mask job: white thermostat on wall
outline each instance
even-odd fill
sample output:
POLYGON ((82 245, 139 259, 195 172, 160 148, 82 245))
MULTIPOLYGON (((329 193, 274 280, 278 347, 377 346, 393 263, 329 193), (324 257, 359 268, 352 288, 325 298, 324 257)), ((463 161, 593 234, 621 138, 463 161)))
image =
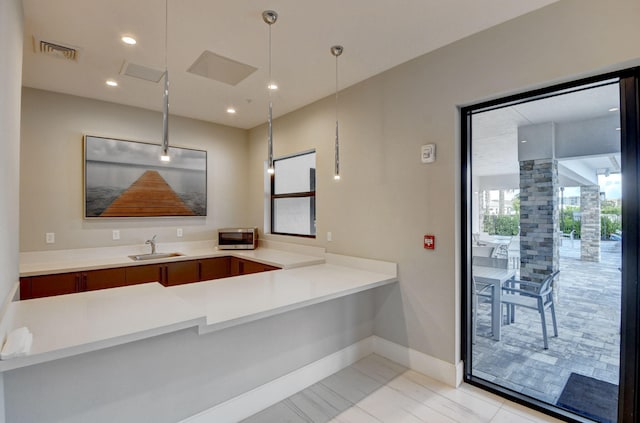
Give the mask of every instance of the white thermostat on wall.
POLYGON ((435 144, 429 144, 425 145, 421 145, 421 159, 422 163, 431 163, 435 161, 435 151, 436 147, 435 144))

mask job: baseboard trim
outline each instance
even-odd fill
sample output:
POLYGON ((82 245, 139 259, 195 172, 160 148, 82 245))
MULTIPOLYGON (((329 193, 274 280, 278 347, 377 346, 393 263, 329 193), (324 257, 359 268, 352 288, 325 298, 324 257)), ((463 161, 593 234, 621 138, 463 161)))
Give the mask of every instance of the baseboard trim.
POLYGON ((463 366, 461 361, 456 364, 452 364, 410 348, 400 345, 379 337, 373 335, 373 349, 375 353, 390 360, 451 386, 456 387, 462 382, 463 366))
POLYGON ((423 353, 376 336, 370 336, 343 349, 245 393, 181 421, 183 423, 237 422, 279 402, 317 382, 337 372, 363 358, 374 353, 435 379, 454 387, 459 386, 462 381, 462 362, 455 365, 435 358, 423 353))
POLYGON ((180 423, 238 422, 270 406, 279 402, 321 380, 335 373, 365 357, 373 353, 373 337, 368 337, 345 348, 263 385, 186 419, 180 423))

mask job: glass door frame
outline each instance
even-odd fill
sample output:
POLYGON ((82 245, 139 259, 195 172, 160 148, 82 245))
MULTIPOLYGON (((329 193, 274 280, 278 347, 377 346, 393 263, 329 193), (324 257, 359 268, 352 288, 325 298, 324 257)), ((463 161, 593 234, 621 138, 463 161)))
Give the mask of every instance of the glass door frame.
POLYGON ((511 390, 472 375, 471 308, 470 294, 471 284, 471 208, 472 202, 471 179, 471 117, 475 113, 535 99, 559 95, 566 90, 574 90, 581 86, 619 78, 620 96, 622 191, 622 219, 624 227, 622 250, 622 293, 619 398, 618 421, 622 423, 635 423, 640 415, 640 325, 640 290, 638 286, 640 241, 640 67, 636 67, 539 89, 460 108, 461 124, 461 268, 461 356, 464 363, 463 381, 521 404, 567 421, 586 422, 590 421, 547 403, 511 390))

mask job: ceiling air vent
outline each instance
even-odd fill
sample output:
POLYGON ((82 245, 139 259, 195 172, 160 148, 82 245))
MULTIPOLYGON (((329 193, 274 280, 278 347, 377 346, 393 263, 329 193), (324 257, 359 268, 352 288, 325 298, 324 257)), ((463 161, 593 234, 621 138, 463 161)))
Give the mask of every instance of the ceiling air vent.
POLYGON ((74 47, 60 44, 39 39, 35 37, 33 38, 34 44, 34 51, 47 55, 67 60, 78 61, 79 54, 79 50, 74 47))
POLYGON ((199 75, 223 83, 234 86, 236 85, 257 70, 255 67, 221 56, 210 51, 204 51, 189 68, 187 72, 199 75))
POLYGON ((155 69, 153 68, 125 61, 121 69, 120 74, 145 80, 147 81, 156 82, 156 83, 160 81, 164 75, 164 70, 155 69))

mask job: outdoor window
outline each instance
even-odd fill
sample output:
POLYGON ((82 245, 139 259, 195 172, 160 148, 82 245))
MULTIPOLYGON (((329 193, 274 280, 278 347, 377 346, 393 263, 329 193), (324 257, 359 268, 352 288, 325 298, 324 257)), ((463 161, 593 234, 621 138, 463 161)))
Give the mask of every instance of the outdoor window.
POLYGON ((271 232, 275 234, 291 235, 309 237, 315 237, 316 233, 315 216, 315 187, 316 155, 315 151, 309 151, 273 160, 275 173, 271 176, 271 232))

